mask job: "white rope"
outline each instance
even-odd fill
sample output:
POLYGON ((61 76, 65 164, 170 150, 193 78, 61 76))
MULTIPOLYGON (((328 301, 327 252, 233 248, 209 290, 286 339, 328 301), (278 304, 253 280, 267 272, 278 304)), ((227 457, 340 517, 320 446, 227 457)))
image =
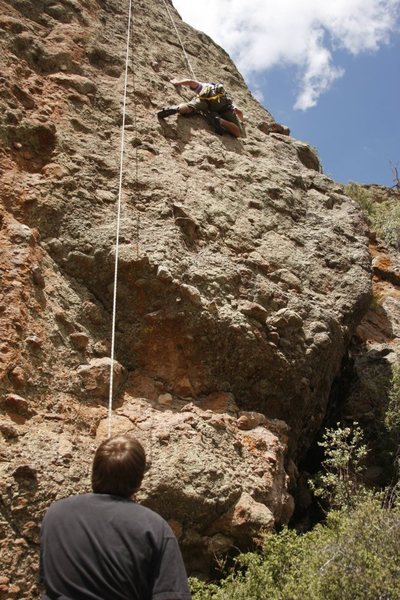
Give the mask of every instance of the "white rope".
POLYGON ((123 167, 125 143, 125 132, 126 110, 127 96, 128 74, 129 58, 130 40, 131 26, 132 0, 129 0, 128 22, 125 67, 125 74, 123 100, 123 114, 121 132, 120 157, 119 188, 117 206, 116 233, 115 263, 114 270, 113 304, 112 315, 111 350, 110 380, 109 391, 108 414, 108 437, 111 437, 112 430, 113 394, 114 370, 115 338, 116 311, 117 305, 118 264, 119 258, 119 244, 120 232, 121 212, 122 190, 123 167))
POLYGON ((172 16, 167 3, 166 0, 163 0, 165 6, 168 14, 170 18, 172 24, 175 30, 182 49, 185 58, 190 72, 195 81, 196 77, 194 71, 190 62, 187 54, 182 40, 178 30, 172 16))
MULTIPOLYGON (((108 410, 108 437, 112 437, 113 400, 114 368, 115 342, 116 317, 117 307, 118 266, 119 258, 119 244, 121 215, 122 193, 123 168, 125 144, 125 132, 126 112, 127 94, 128 76, 129 56, 131 29, 132 0, 129 0, 128 22, 125 65, 125 71, 123 101, 123 115, 121 131, 120 158, 119 187, 117 205, 116 232, 115 257, 113 293, 112 324, 110 361, 111 359, 108 410)), ((184 56, 193 79, 196 79, 193 69, 187 54, 182 40, 166 1, 167 0, 163 0, 164 4, 181 46, 184 56)))

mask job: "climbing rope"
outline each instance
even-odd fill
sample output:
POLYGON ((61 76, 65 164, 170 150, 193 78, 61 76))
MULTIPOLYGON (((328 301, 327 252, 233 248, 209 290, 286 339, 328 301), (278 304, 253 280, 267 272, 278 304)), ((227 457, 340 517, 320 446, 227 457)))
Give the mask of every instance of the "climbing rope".
POLYGON ((194 71, 190 62, 181 37, 177 28, 174 20, 170 11, 167 3, 166 0, 163 0, 166 9, 172 24, 175 30, 177 37, 179 41, 188 67, 193 79, 195 80, 196 78, 194 71))
MULTIPOLYGON (((115 246, 114 280, 113 287, 112 328, 111 334, 110 369, 109 395, 108 406, 108 438, 112 435, 114 373, 115 338, 117 303, 118 269, 119 257, 119 248, 121 213, 123 178, 123 169, 125 146, 125 132, 128 76, 129 58, 131 34, 132 10, 132 0, 129 0, 128 20, 125 63, 125 70, 123 100, 123 114, 121 130, 119 183, 117 207, 115 246)), ((184 46, 183 42, 168 6, 166 0, 163 0, 167 12, 175 31, 180 44, 189 70, 193 79, 196 79, 195 74, 184 46)), ((136 230, 137 238, 137 256, 139 256, 139 238, 140 216, 138 212, 137 219, 137 226, 136 230)), ((136 185, 138 182, 138 167, 137 146, 136 149, 135 161, 136 165, 136 185)), ((133 80, 134 92, 135 94, 135 80, 133 80)), ((134 124, 136 130, 136 111, 134 124)))
POLYGON ((117 298, 118 271, 120 230, 121 216, 122 190, 123 167, 125 144, 125 131, 126 113, 128 74, 130 42, 131 28, 132 0, 129 0, 128 22, 125 67, 124 89, 123 96, 123 114, 121 130, 120 157, 119 182, 119 187, 117 205, 115 256, 114 274, 113 295, 112 321, 111 344, 110 360, 111 358, 110 372, 109 397, 108 408, 108 437, 111 437, 112 430, 113 395, 114 373, 115 333, 117 298))
MULTIPOLYGON (((139 167, 138 148, 138 144, 135 144, 134 155, 135 174, 134 179, 134 187, 136 195, 136 200, 139 196, 139 187, 138 183, 139 179, 139 167)), ((140 246, 140 212, 136 203, 136 229, 135 233, 136 249, 136 259, 139 260, 140 246)), ((135 68, 133 68, 132 73, 132 79, 133 93, 134 103, 133 124, 133 128, 136 133, 138 129, 137 124, 137 108, 135 100, 136 96, 136 75, 135 68)))

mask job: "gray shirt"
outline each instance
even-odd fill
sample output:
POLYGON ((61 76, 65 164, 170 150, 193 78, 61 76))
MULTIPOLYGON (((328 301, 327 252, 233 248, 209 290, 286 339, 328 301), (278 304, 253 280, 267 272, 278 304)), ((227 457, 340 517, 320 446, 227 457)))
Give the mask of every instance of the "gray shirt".
POLYGON ((42 523, 41 539, 40 576, 46 590, 44 599, 57 600, 191 600, 185 569, 177 540, 166 521, 149 509, 121 497, 104 494, 87 494, 58 501, 49 508, 42 523))

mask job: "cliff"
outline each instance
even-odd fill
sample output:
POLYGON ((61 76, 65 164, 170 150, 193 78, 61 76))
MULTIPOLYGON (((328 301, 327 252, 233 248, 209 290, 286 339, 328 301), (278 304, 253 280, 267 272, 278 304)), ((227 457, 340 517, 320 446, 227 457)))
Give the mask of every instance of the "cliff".
MULTIPOLYGON (((205 35, 185 25, 169 3, 198 80, 222 81, 246 116, 244 138, 218 137, 202 117, 156 119, 157 109, 192 97, 189 92, 178 93, 168 80, 188 75, 182 51, 163 2, 143 0, 134 3, 129 65, 117 304, 113 433, 132 432, 144 443, 151 464, 139 499, 168 518, 179 539, 190 570, 206 571, 213 556, 234 546, 246 547, 261 529, 288 522, 293 511, 292 492, 296 484, 296 463, 305 453, 325 417, 330 390, 353 333, 370 302, 371 278, 366 226, 358 208, 339 185, 323 174, 315 150, 290 136, 252 96, 228 55, 205 35)), ((111 325, 127 11, 123 0, 0 0, 0 174, 1 273, 0 322, 2 337, 0 360, 1 409, 1 502, 4 576, 0 583, 7 598, 35 598, 39 524, 46 507, 56 498, 87 490, 93 449, 106 432, 111 325)))

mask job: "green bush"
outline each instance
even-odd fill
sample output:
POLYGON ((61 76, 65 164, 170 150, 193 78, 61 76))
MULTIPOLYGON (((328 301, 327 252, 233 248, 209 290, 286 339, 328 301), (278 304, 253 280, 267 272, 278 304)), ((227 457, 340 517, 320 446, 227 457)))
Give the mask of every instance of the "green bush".
POLYGON ((336 429, 330 429, 326 431, 319 445, 324 448, 325 457, 322 463, 323 470, 311 484, 316 496, 326 499, 329 504, 330 508, 346 510, 352 508, 368 494, 361 480, 361 475, 364 468, 364 460, 367 454, 367 449, 364 443, 363 432, 356 422, 352 427, 341 428, 338 423, 336 429))
POLYGON ((391 384, 389 394, 389 401, 385 417, 385 424, 389 432, 398 444, 400 444, 400 364, 398 363, 393 366, 391 384))
POLYGON ((389 201, 376 205, 372 222, 374 228, 379 236, 388 244, 396 248, 400 248, 400 205, 394 201, 389 201))
POLYGON ((375 208, 375 204, 374 198, 372 193, 361 186, 353 182, 344 187, 346 194, 359 204, 362 209, 366 215, 371 221, 373 218, 375 208))
POLYGON ((355 183, 350 183, 345 188, 346 193, 360 205, 371 226, 379 237, 388 244, 396 248, 400 248, 400 207, 397 196, 395 197, 390 196, 385 200, 375 198, 373 192, 355 183))
POLYGON ((385 425, 389 434, 388 439, 392 464, 394 471, 394 482, 390 488, 386 493, 386 497, 389 504, 393 495, 400 493, 400 482, 399 478, 400 472, 400 364, 397 363, 393 365, 391 383, 389 393, 389 400, 385 416, 385 425))
POLYGON ((192 582, 193 600, 400 600, 400 512, 398 508, 383 509, 378 499, 370 498, 361 503, 357 508, 347 512, 331 512, 325 525, 317 525, 313 531, 302 535, 287 529, 275 534, 271 533, 266 536, 262 553, 250 553, 239 556, 234 571, 218 585, 192 582))
MULTIPOLYGON (((384 506, 380 496, 369 491, 363 486, 360 477, 366 452, 361 429, 355 424, 353 428, 337 428, 326 432, 321 443, 325 451, 323 466, 324 470, 314 487, 318 494, 330 500, 337 509, 329 512, 325 523, 317 525, 313 530, 304 534, 285 528, 280 533, 268 533, 264 538, 262 551, 238 555, 233 570, 219 582, 208 584, 191 578, 193 600, 400 600, 400 503, 396 502, 396 487, 391 489, 391 501, 384 506)), ((400 392, 400 366, 396 376, 396 388, 400 392)))

